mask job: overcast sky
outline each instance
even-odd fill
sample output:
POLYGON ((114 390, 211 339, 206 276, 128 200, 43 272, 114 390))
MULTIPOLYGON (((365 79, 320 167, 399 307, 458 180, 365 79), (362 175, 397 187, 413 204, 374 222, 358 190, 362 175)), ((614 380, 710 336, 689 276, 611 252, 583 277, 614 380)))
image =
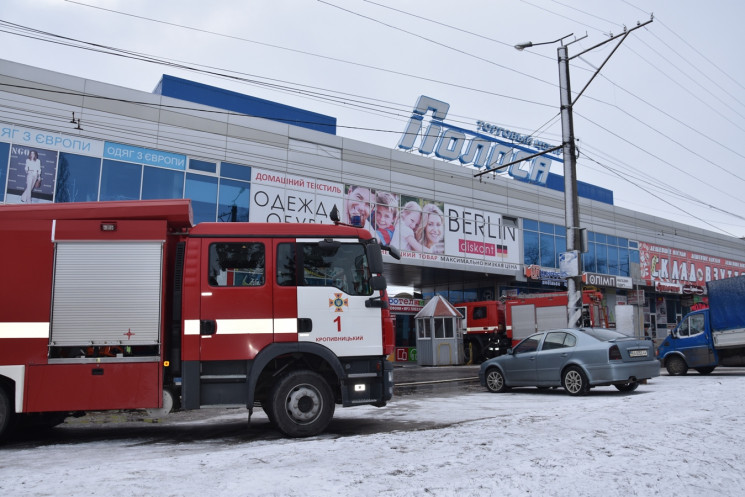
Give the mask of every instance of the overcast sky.
MULTIPOLYGON (((574 105, 574 126, 580 152, 577 179, 614 190, 616 205, 734 236, 745 237, 745 60, 743 56, 745 4, 738 0, 717 0, 707 3, 690 0, 512 0, 508 1, 382 0, 177 0, 153 2, 146 0, 2 0, 0 41, 5 59, 149 92, 166 73, 338 117, 338 134, 395 149, 418 97, 423 94, 450 104, 447 121, 475 131, 478 119, 559 145, 561 139, 556 43, 518 51, 512 46, 523 41, 546 42, 568 35, 570 57, 655 16, 653 22, 630 33, 574 105), (80 42, 92 43, 189 66, 189 70, 83 49, 80 42), (27 28, 68 37, 73 47, 50 42, 51 35, 31 35, 27 28)), ((571 88, 578 93, 617 44, 613 41, 572 60, 571 88)), ((561 175, 562 165, 555 162, 551 171, 561 175)))

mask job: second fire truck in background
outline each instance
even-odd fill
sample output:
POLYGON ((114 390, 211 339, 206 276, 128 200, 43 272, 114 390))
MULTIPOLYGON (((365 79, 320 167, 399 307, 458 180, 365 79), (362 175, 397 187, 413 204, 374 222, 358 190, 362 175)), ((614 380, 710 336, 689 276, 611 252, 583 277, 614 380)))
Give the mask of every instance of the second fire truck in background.
MULTIPOLYGON (((567 324, 567 292, 562 292, 525 294, 496 301, 483 301, 459 303, 455 305, 464 317, 462 328, 466 361, 473 363, 503 354, 510 348, 524 338, 537 331, 558 328, 565 328, 567 324)), ((602 301, 602 293, 586 289, 583 293, 583 326, 608 327, 607 317, 602 301)))

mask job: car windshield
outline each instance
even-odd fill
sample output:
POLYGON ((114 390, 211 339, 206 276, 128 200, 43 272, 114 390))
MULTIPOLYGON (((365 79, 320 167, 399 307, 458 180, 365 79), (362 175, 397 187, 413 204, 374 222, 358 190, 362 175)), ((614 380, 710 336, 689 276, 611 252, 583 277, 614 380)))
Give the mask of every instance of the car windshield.
POLYGON ((617 331, 601 328, 582 328, 581 331, 601 341, 610 341, 616 339, 620 339, 631 338, 617 331))

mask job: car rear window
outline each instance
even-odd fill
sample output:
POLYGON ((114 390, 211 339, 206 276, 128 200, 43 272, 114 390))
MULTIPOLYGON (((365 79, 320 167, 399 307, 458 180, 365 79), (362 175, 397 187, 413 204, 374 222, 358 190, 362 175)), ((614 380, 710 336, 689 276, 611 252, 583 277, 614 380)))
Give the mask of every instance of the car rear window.
POLYGON ((628 336, 616 331, 602 328, 582 328, 581 331, 599 340, 604 341, 608 341, 616 339, 630 338, 628 336))

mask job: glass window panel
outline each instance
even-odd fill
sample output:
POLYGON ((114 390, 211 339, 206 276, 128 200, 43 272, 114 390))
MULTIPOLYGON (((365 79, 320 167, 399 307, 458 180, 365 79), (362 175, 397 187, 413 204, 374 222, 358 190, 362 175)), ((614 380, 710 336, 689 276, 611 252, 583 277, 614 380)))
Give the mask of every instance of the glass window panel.
POLYGON ((435 338, 445 338, 444 319, 445 318, 434 318, 434 326, 435 324, 434 334, 435 338))
POLYGON ((588 232, 588 241, 590 242, 594 242, 595 240, 595 232, 589 231, 588 232))
POLYGON ((55 198, 55 202, 73 202, 94 201, 98 200, 98 194, 101 165, 101 159, 97 158, 67 153, 60 153, 55 198))
POLYGON ((607 241, 608 245, 612 245, 616 246, 618 245, 618 241, 617 237, 608 235, 607 237, 607 241))
POLYGON ((419 323, 419 338, 422 339, 427 338, 431 338, 430 321, 429 317, 424 319, 420 319, 418 325, 419 323))
POLYGON ((447 297, 446 297, 449 302, 464 302, 464 292, 461 290, 451 290, 447 292, 447 297))
POLYGON ((583 254, 583 265, 584 271, 591 272, 597 272, 596 263, 595 253, 596 249, 596 244, 593 242, 589 242, 588 252, 583 254))
POLYGON ((6 143, 0 142, 0 203, 4 200, 5 193, 5 189, 9 159, 10 144, 6 143))
POLYGON ((145 166, 143 173, 142 200, 157 199, 168 199, 183 198, 184 186, 184 172, 175 170, 158 168, 145 166))
POLYGON ((260 243, 250 243, 240 242, 226 243, 211 243, 209 254, 210 259, 208 279, 210 286, 252 287, 265 285, 265 260, 264 245, 260 243))
POLYGON ((277 277, 277 284, 281 286, 297 286, 296 269, 296 260, 295 243, 282 243, 278 245, 277 252, 277 277))
POLYGON ((561 237, 557 236, 555 237, 555 241, 556 253, 558 254, 564 252, 566 252, 567 249, 566 244, 566 237, 561 237))
POLYGON ((618 247, 610 245, 609 244, 607 253, 608 255, 608 274, 613 275, 620 275, 619 266, 619 260, 618 262, 619 251, 618 247))
POLYGON ((538 222, 533 220, 527 219, 523 219, 523 228, 526 230, 538 231, 538 222))
POLYGON ((628 247, 628 239, 619 237, 617 238, 618 242, 618 245, 625 248, 628 247))
POLYGON ((524 264, 531 265, 540 264, 540 252, 539 237, 538 233, 530 231, 524 231, 523 237, 524 245, 524 264))
POLYGON ((608 261, 607 246, 605 245, 596 243, 596 255, 597 273, 608 274, 608 261))
POLYGON ((218 181, 216 177, 207 176, 187 173, 186 178, 184 197, 192 200, 191 201, 194 219, 194 223, 207 222, 214 222, 216 219, 218 181))
POLYGON ((540 266, 549 267, 553 268, 557 267, 556 262, 556 253, 554 243, 554 236, 547 234, 540 234, 540 266))
POLYGON ((619 270, 619 275, 622 276, 626 276, 626 277, 630 276, 629 255, 629 250, 626 248, 618 248, 619 270))
POLYGON ((465 302, 476 301, 478 297, 478 290, 476 289, 467 289, 463 291, 463 300, 461 301, 465 302))
POLYGON ((219 194, 218 213, 217 220, 220 222, 248 222, 249 218, 250 192, 249 183, 224 179, 220 179, 219 194))
POLYGON ((367 262, 363 244, 345 243, 336 248, 323 247, 314 243, 302 244, 303 270, 303 286, 331 286, 351 295, 369 295, 373 293, 369 283, 371 275, 367 262))
POLYGON ((603 244, 607 243, 607 235, 599 233, 596 233, 595 237, 595 241, 598 243, 603 243, 603 244))
POLYGON ((540 222, 539 225, 539 231, 542 233, 554 234, 555 232, 555 225, 550 223, 540 222))
POLYGON ((142 171, 142 165, 121 162, 105 159, 103 162, 101 184, 100 200, 138 200, 140 197, 140 190, 142 171))
POLYGON ((249 181, 251 180, 251 167, 235 164, 223 162, 221 163, 220 176, 225 177, 249 181))
POLYGON ((216 173, 216 163, 198 160, 194 159, 189 159, 189 169, 197 170, 212 173, 216 173))
POLYGON ((446 318, 444 323, 445 327, 445 338, 453 338, 454 336, 454 323, 453 325, 454 320, 450 318, 446 318))
POLYGON ((629 262, 632 263, 639 264, 640 260, 639 255, 639 251, 630 249, 629 252, 629 262))
POLYGON ((567 334, 563 332, 552 332, 547 334, 547 335, 542 346, 542 351, 557 349, 565 347, 565 338, 567 334))

